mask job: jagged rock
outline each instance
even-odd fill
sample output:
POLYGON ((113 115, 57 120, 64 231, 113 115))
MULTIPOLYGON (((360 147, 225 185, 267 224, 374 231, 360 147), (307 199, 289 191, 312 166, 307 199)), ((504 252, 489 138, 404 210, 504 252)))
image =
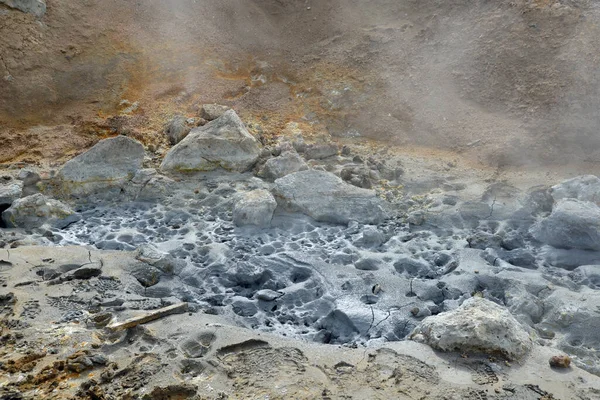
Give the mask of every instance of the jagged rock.
POLYGON ((411 334, 411 339, 423 342, 434 348, 445 351, 498 353, 511 359, 516 359, 525 355, 532 348, 532 342, 528 334, 515 318, 504 308, 486 299, 478 297, 472 297, 464 302, 458 309, 425 318, 415 329, 411 334))
POLYGON ((220 117, 227 111, 231 108, 223 105, 213 104, 203 104, 200 110, 200 117, 208 121, 214 120, 220 117))
POLYGON ((2 213, 2 218, 7 227, 30 229, 39 227, 45 224, 58 228, 62 228, 80 219, 80 215, 76 213, 68 206, 56 200, 48 198, 41 194, 36 194, 16 200, 7 210, 2 213))
POLYGON ((17 9, 23 12, 32 14, 40 18, 44 16, 47 8, 45 0, 0 0, 0 3, 4 4, 12 8, 17 9))
POLYGON ((307 170, 294 173, 286 176, 275 181, 274 193, 279 205, 292 212, 301 212, 318 221, 346 224, 352 220, 367 224, 377 224, 386 219, 385 203, 377 197, 374 191, 360 188, 344 183, 340 178, 328 172, 313 170, 307 170))
POLYGON ((260 147, 258 141, 248 132, 243 123, 233 110, 228 110, 220 117, 204 126, 192 130, 189 135, 169 151, 162 163, 161 170, 165 172, 194 172, 209 171, 219 168, 239 172, 244 172, 250 169, 258 160, 260 153, 260 147))
POLYGON ((600 207, 593 203, 572 199, 564 199, 558 201, 550 215, 542 220, 532 228, 532 233, 536 239, 542 242, 558 248, 590 250, 600 250, 600 207))
POLYGON ((88 151, 68 161, 60 170, 55 181, 58 185, 59 194, 76 196, 94 193, 102 193, 107 194, 108 189, 121 189, 135 174, 141 168, 145 153, 142 144, 135 140, 124 136, 118 136, 113 138, 106 139, 99 142, 88 151))
POLYGON ((551 188, 551 194, 555 201, 570 198, 579 200, 592 202, 600 205, 600 178, 593 175, 585 175, 566 180, 551 188))
POLYGON ((14 201, 21 197, 23 188, 23 182, 12 179, 9 175, 5 177, 0 177, 0 206, 7 206, 11 205, 14 201))
POLYGON ((307 170, 308 166, 304 160, 294 151, 286 151, 279 156, 268 160, 263 167, 260 173, 265 179, 272 180, 278 179, 295 172, 307 170))
POLYGON ((277 203, 271 193, 263 189, 258 189, 242 194, 234 206, 233 213, 233 218, 234 222, 237 226, 254 225, 262 227, 269 226, 275 210, 277 206, 277 203))
POLYGON ((173 145, 177 144, 187 136, 191 130, 191 127, 188 125, 187 120, 184 116, 180 115, 176 115, 171 121, 169 121, 165 127, 165 133, 169 139, 170 143, 173 145))

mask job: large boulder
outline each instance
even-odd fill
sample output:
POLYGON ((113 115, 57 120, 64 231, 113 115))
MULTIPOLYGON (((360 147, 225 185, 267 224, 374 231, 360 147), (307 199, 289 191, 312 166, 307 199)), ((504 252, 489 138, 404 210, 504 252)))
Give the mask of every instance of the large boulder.
POLYGON ((233 218, 235 225, 239 226, 252 225, 263 227, 267 227, 270 223, 277 205, 275 200, 271 193, 263 189, 258 189, 242 194, 234 206, 233 213, 233 218))
POLYGON ((180 142, 169 151, 162 163, 161 170, 165 172, 196 172, 209 171, 219 168, 239 172, 244 172, 250 169, 258 160, 260 153, 260 147, 258 141, 248 132, 243 123, 233 110, 228 110, 219 118, 201 127, 194 129, 180 142))
POLYGON ((48 198, 41 194, 35 194, 17 200, 6 210, 2 214, 2 219, 7 227, 12 228, 19 228, 30 229, 37 228, 45 224, 49 225, 56 228, 63 228, 80 219, 80 215, 75 212, 68 206, 59 201, 48 198))
POLYGON ((261 175, 266 179, 271 180, 275 180, 295 172, 307 170, 308 166, 304 160, 294 151, 286 151, 279 156, 268 160, 264 165, 261 171, 261 175))
POLYGON ((558 248, 590 250, 600 250, 600 207, 593 203, 574 199, 564 199, 558 201, 554 207, 551 214, 532 227, 532 233, 535 238, 542 242, 558 248))
POLYGON ((528 353, 532 346, 532 341, 528 334, 516 319, 504 308, 486 299, 479 297, 472 297, 464 302, 458 309, 425 318, 410 335, 411 339, 423 342, 434 348, 444 351, 479 352, 494 354, 498 353, 510 359, 518 359, 528 353))
POLYGON ((352 220, 367 224, 377 224, 386 219, 386 213, 383 201, 377 197, 374 191, 360 188, 347 184, 334 174, 325 171, 307 170, 297 172, 286 176, 275 181, 274 193, 279 205, 292 212, 301 212, 318 221, 346 224, 352 220))
POLYGON ((3 207, 9 206, 16 200, 21 197, 23 188, 23 182, 16 180, 9 176, 4 177, 0 177, 0 207, 5 206, 3 207))
POLYGON ((585 175, 566 180, 551 188, 551 194, 555 201, 563 199, 571 198, 583 201, 587 201, 600 204, 600 178, 593 175, 585 175))
POLYGON ((4 4, 12 8, 17 9, 23 12, 32 14, 40 18, 44 16, 46 11, 46 0, 0 0, 0 3, 4 4))
POLYGON ((68 161, 58 172, 56 181, 59 185, 59 190, 66 192, 61 194, 79 195, 102 191, 112 187, 119 188, 131 180, 136 173, 142 166, 145 153, 142 144, 135 140, 124 136, 119 136, 112 138, 106 139, 99 142, 88 151, 68 161))

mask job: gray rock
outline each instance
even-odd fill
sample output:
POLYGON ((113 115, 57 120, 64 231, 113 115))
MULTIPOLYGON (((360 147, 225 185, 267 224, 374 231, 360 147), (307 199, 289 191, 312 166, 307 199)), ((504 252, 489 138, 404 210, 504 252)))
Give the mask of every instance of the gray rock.
POLYGON ((249 192, 243 193, 236 202, 233 209, 233 221, 237 226, 254 225, 261 227, 269 226, 275 210, 278 205, 271 193, 263 189, 258 189, 249 192))
POLYGON ((314 144, 306 146, 304 150, 304 154, 307 159, 322 159, 330 157, 338 154, 339 148, 336 144, 330 143, 323 144, 314 144))
POLYGON ((353 339, 359 331, 347 314, 346 314, 340 310, 332 310, 327 316, 320 320, 317 326, 323 330, 323 334, 315 337, 315 341, 320 341, 324 343, 347 343, 353 339))
POLYGON ((145 263, 141 263, 135 266, 131 272, 131 274, 140 284, 146 288, 153 286, 159 283, 160 279, 163 274, 159 269, 151 265, 145 263))
POLYGON ((23 12, 32 14, 40 18, 44 16, 46 11, 46 4, 45 0, 0 0, 0 3, 4 4, 12 8, 17 9, 23 12))
POLYGON ((6 177, 0 177, 0 206, 7 206, 11 205, 14 201, 21 197, 23 188, 23 182, 15 180, 8 176, 6 177))
POLYGON ((381 261, 377 259, 373 258, 365 258, 360 260, 355 263, 355 268, 360 270, 373 271, 378 270, 381 263, 381 261))
POLYGON ((558 201, 551 214, 532 227, 532 233, 536 239, 542 242, 558 248, 590 250, 600 250, 600 207, 593 203, 581 201, 574 199, 564 199, 558 201))
POLYGON ((28 196, 39 192, 39 188, 37 187, 37 183, 41 181, 40 175, 36 172, 30 169, 25 168, 20 170, 17 177, 23 184, 23 195, 28 196))
POLYGON ((269 289, 264 289, 258 291, 255 296, 258 300, 270 302, 276 300, 284 295, 284 293, 282 292, 276 291, 269 289))
POLYGON ((500 247, 502 243, 502 237, 498 235, 491 234, 483 231, 479 231, 467 238, 469 248, 480 249, 484 250, 487 248, 492 248, 496 249, 500 247))
POLYGON ((363 245, 368 246, 378 247, 385 242, 385 235, 381 232, 374 226, 366 226, 363 230, 362 240, 361 241, 363 245))
POLYGON ((402 256, 399 260, 394 263, 394 267, 398 273, 407 273, 411 277, 427 277, 432 276, 433 272, 430 265, 426 262, 422 260, 418 260, 407 256, 402 256))
POLYGON ((136 259, 153 266, 157 268, 167 275, 179 275, 186 265, 185 261, 176 259, 169 254, 165 254, 159 251, 153 245, 147 244, 148 245, 143 245, 137 248, 135 256, 136 259))
POLYGON ((172 120, 168 122, 166 126, 164 131, 168 138, 171 144, 174 145, 178 143, 182 140, 188 135, 192 128, 188 125, 187 120, 184 116, 180 115, 176 115, 172 120))
POLYGON ((423 342, 434 348, 444 351, 499 353, 511 359, 518 359, 528 353, 532 346, 532 342, 528 334, 515 318, 504 308, 488 300, 478 297, 474 297, 465 301, 458 309, 425 318, 415 329, 411 335, 411 339, 423 342))
POLYGON ((210 171, 219 168, 239 172, 244 172, 250 169, 258 160, 260 153, 260 147, 258 141, 248 132, 243 123, 233 110, 229 110, 217 119, 201 127, 193 129, 188 136, 170 150, 163 161, 160 169, 165 172, 193 172, 210 171))
POLYGON ((307 170, 308 166, 304 160, 294 151, 286 151, 279 156, 268 160, 263 167, 260 173, 265 179, 274 180, 295 172, 307 170))
POLYGON ((340 177, 345 181, 355 186, 367 189, 371 189, 373 185, 372 172, 369 168, 363 165, 351 165, 343 168, 340 173, 340 177))
POLYGON ((235 296, 231 306, 234 313, 240 316, 245 317, 250 317, 254 315, 259 311, 255 303, 248 299, 243 297, 235 296))
POLYGON ((113 138, 106 139, 99 142, 88 151, 68 161, 59 171, 55 180, 59 187, 60 194, 82 195, 101 192, 105 192, 109 187, 121 187, 133 177, 137 171, 141 168, 145 153, 142 144, 135 140, 124 136, 118 136, 113 138))
POLYGON ((32 170, 27 168, 24 168, 19 171, 17 178, 22 181, 24 186, 27 186, 34 185, 41 180, 40 175, 36 172, 32 170))
POLYGON ((41 194, 35 194, 17 200, 6 210, 2 214, 2 218, 7 227, 30 229, 39 227, 45 224, 58 228, 63 228, 72 223, 80 219, 80 215, 76 213, 68 206, 56 200, 48 198, 41 194))
POLYGON ((593 175, 585 175, 566 180, 551 188, 551 194, 555 201, 570 198, 579 200, 592 202, 600 205, 600 178, 593 175))
POLYGON ((313 170, 307 170, 294 173, 286 176, 275 181, 274 193, 278 203, 282 207, 293 212, 301 212, 319 221, 346 224, 352 220, 367 224, 377 224, 386 219, 387 215, 384 202, 376 196, 374 191, 360 188, 344 183, 340 178, 328 172, 313 170))
POLYGON ((223 105, 213 104, 205 104, 201 106, 200 113, 200 117, 206 119, 204 120, 210 121, 214 120, 220 117, 227 111, 231 108, 223 105))
POLYGON ((165 197, 172 193, 175 181, 167 177, 158 174, 156 170, 152 168, 138 170, 126 189, 131 198, 140 201, 154 201, 165 197))

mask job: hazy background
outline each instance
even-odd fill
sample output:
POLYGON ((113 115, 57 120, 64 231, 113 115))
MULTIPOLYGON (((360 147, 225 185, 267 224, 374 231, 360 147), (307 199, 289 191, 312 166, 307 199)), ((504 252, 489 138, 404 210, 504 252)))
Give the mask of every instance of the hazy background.
POLYGON ((152 142, 164 122, 176 111, 191 116, 202 101, 230 104, 249 121, 257 121, 261 134, 273 138, 281 134, 289 121, 299 122, 303 130, 348 141, 367 140, 385 141, 403 147, 425 146, 450 150, 489 165, 556 164, 572 162, 600 163, 600 6, 592 1, 521 0, 517 1, 435 0, 147 0, 141 1, 95 0, 78 1, 50 0, 46 16, 41 21, 14 11, 0 10, 0 124, 0 161, 26 156, 31 151, 28 142, 68 138, 83 148, 95 140, 102 120, 118 113, 120 101, 140 102, 136 121, 132 122, 142 141, 152 142), (62 126, 59 130, 39 127, 62 126))

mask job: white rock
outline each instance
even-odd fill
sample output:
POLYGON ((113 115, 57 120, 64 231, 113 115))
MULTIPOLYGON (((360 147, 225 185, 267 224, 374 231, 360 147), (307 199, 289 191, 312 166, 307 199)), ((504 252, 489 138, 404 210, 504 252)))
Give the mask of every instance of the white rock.
POLYGON ((263 227, 269 226, 275 210, 277 206, 277 204, 272 194, 266 190, 262 189, 257 189, 240 195, 233 209, 233 218, 235 225, 239 226, 252 225, 263 227))
POLYGON ((196 172, 209 171, 219 168, 231 171, 244 172, 250 169, 258 160, 260 153, 260 147, 258 141, 248 132, 243 123, 233 110, 229 110, 217 119, 201 127, 193 129, 185 138, 171 149, 167 154, 161 165, 161 172, 196 172))
POLYGON ((444 351, 499 353, 511 359, 520 358, 529 352, 532 346, 532 341, 528 334, 516 319, 504 308, 488 300, 478 297, 472 297, 464 302, 458 309, 425 318, 415 329, 410 336, 412 340, 421 341, 434 348, 444 351))

